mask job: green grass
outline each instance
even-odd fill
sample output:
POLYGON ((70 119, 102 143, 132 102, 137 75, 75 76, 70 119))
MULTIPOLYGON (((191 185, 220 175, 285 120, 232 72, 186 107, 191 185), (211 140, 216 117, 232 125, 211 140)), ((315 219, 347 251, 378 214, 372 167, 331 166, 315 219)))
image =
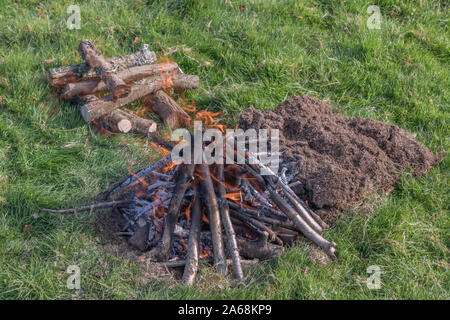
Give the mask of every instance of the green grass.
POLYGON ((310 244, 304 243, 289 249, 283 255, 246 270, 246 286, 234 288, 232 279, 219 277, 207 267, 202 268, 200 281, 191 289, 174 280, 144 281, 146 271, 139 265, 105 252, 93 226, 93 218, 87 214, 76 216, 47 216, 34 221, 32 214, 40 207, 64 208, 89 202, 91 197, 127 173, 127 166, 137 169, 160 156, 141 138, 130 136, 100 136, 83 121, 75 106, 59 102, 46 84, 43 69, 77 62, 76 48, 82 39, 92 39, 106 57, 136 52, 142 43, 148 43, 160 55, 171 48, 179 48, 171 56, 185 72, 200 75, 201 87, 185 94, 202 109, 221 110, 227 123, 234 124, 242 111, 250 105, 269 110, 292 95, 310 95, 329 101, 337 111, 350 116, 369 117, 405 128, 435 153, 446 153, 449 148, 449 58, 448 3, 444 1, 371 1, 380 7, 383 16, 380 30, 368 30, 366 1, 277 1, 194 1, 76 1, 81 7, 81 30, 68 30, 65 24, 68 15, 65 9, 75 1, 15 1, 0 0, 0 176, 0 299, 106 298, 115 299, 231 298, 278 299, 450 299, 448 168, 448 156, 425 177, 415 178, 406 173, 391 195, 373 197, 354 209, 325 235, 338 244, 339 260, 321 268, 307 259, 310 244), (79 264, 82 274, 82 294, 66 288, 66 267, 79 264), (365 284, 369 265, 381 266, 381 290, 369 290, 365 284), (24 225, 32 225, 32 230, 24 232, 24 225), (42 62, 54 58, 52 64, 42 62))

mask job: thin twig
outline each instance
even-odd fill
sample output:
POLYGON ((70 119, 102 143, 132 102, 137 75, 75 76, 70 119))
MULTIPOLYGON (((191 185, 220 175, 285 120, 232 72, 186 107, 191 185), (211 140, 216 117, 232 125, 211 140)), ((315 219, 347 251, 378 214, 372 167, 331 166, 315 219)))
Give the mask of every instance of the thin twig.
POLYGON ((39 211, 40 212, 33 214, 34 218, 37 218, 41 216, 46 212, 53 213, 75 213, 85 211, 92 211, 103 208, 113 207, 118 205, 132 202, 133 200, 123 200, 119 201, 115 201, 105 202, 88 205, 83 206, 75 208, 58 210, 52 209, 48 209, 44 208, 39 211))

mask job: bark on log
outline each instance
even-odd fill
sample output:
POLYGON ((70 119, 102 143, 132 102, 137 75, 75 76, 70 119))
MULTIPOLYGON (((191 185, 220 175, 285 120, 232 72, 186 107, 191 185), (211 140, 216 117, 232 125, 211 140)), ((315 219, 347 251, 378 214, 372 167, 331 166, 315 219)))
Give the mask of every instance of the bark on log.
POLYGON ((191 122, 191 117, 167 94, 163 90, 159 90, 153 95, 151 103, 151 107, 154 112, 158 114, 159 118, 167 125, 171 128, 183 127, 187 127, 191 122))
POLYGON ((203 202, 208 212, 213 245, 214 258, 217 271, 222 274, 226 274, 227 270, 226 260, 224 251, 222 235, 221 219, 216 196, 212 182, 209 166, 205 163, 197 165, 202 193, 203 202))
MULTIPOLYGON (((198 268, 199 256, 199 250, 200 228, 202 212, 201 211, 201 199, 197 196, 196 197, 193 204, 190 225, 190 230, 188 244, 188 253, 186 259, 186 263, 182 279, 188 285, 192 285, 195 280, 198 268)), ((194 194, 197 195, 197 191, 198 187, 194 187, 194 194)))
MULTIPOLYGON (((144 79, 135 83, 131 88, 130 94, 126 97, 118 99, 115 102, 112 93, 95 101, 84 104, 81 108, 81 112, 83 117, 86 122, 90 122, 98 118, 103 115, 121 107, 138 99, 162 89, 167 88, 168 81, 163 77, 157 76, 144 79)), ((178 79, 173 81, 173 85, 188 85, 188 83, 182 79, 192 76, 181 74, 176 76, 178 79)))
MULTIPOLYGON (((46 73, 47 80, 50 85, 54 87, 62 87, 69 83, 83 81, 99 79, 98 75, 90 67, 87 63, 80 63, 82 64, 77 64, 59 67, 57 68, 49 69, 46 73)), ((149 50, 148 44, 144 44, 138 51, 129 55, 122 56, 106 59, 109 63, 113 65, 114 69, 118 71, 131 67, 151 64, 156 61, 156 56, 155 52, 149 50)))
POLYGON ((189 185, 189 182, 192 178, 195 165, 193 164, 182 164, 178 166, 176 180, 176 185, 166 214, 164 220, 164 231, 160 243, 151 251, 151 255, 155 257, 159 261, 167 261, 169 255, 169 251, 172 244, 174 230, 176 221, 179 214, 181 204, 186 191, 189 185))
POLYGON ((226 233, 228 250, 230 253, 231 258, 233 262, 233 270, 237 280, 239 281, 243 281, 244 277, 241 264, 239 251, 238 248, 234 229, 230 218, 228 202, 225 197, 226 191, 224 185, 224 164, 217 164, 217 179, 223 183, 218 183, 218 188, 219 200, 220 204, 219 207, 221 215, 223 225, 226 233))
MULTIPOLYGON (((121 71, 116 75, 127 83, 140 80, 146 77, 167 74, 174 74, 178 72, 179 68, 177 64, 173 62, 168 63, 164 63, 132 67, 121 71)), ((60 97, 65 100, 71 100, 78 96, 104 92, 108 90, 108 89, 104 81, 101 81, 99 77, 96 79, 66 84, 62 90, 60 97)))
POLYGON ((129 132, 137 133, 147 137, 150 132, 155 132, 157 128, 157 124, 153 121, 149 119, 140 118, 134 113, 130 110, 126 109, 123 110, 117 109, 106 115, 105 115, 98 119, 102 123, 107 123, 113 129, 117 129, 118 131, 126 133, 129 132))
POLYGON ((284 248, 281 246, 275 245, 267 242, 267 237, 262 237, 258 240, 255 241, 243 239, 244 238, 237 237, 237 241, 241 255, 246 258, 251 259, 267 259, 272 257, 283 252, 284 248))
POLYGON ((109 63, 97 49, 93 43, 88 40, 84 40, 79 45, 78 50, 83 59, 87 62, 90 67, 93 68, 100 77, 100 79, 104 81, 106 86, 112 94, 114 99, 123 98, 127 96, 130 92, 130 87, 120 78, 118 76, 112 64, 109 63))

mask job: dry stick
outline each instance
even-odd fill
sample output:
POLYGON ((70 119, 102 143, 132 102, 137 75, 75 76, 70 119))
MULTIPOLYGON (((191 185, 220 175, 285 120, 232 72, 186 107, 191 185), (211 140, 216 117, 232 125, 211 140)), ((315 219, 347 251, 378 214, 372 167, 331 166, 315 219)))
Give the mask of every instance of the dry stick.
POLYGON ((291 220, 307 238, 311 240, 324 250, 332 259, 337 259, 334 253, 336 244, 325 239, 321 236, 309 226, 285 200, 277 193, 273 187, 269 185, 268 188, 271 198, 275 203, 291 220))
MULTIPOLYGON (((185 267, 187 262, 188 261, 179 259, 180 260, 175 260, 171 261, 163 262, 158 263, 158 265, 171 268, 184 267, 185 267)), ((240 260, 242 265, 254 265, 258 263, 260 259, 254 258, 256 259, 248 260, 242 259, 240 260)), ((211 262, 211 259, 207 258, 201 258, 203 259, 199 259, 199 261, 204 262, 211 262)), ((227 259, 226 261, 227 265, 232 265, 233 263, 232 259, 227 259)))
POLYGON ((178 217, 182 201, 189 184, 189 182, 192 178, 195 165, 193 164, 180 164, 177 169, 175 178, 176 184, 164 221, 164 229, 162 237, 159 244, 151 251, 151 255, 155 257, 159 261, 165 261, 168 259, 170 248, 172 244, 174 230, 176 221, 178 217))
MULTIPOLYGON (((318 233, 322 233, 323 229, 310 215, 311 210, 309 210, 301 199, 299 199, 289 186, 284 183, 283 180, 274 173, 269 168, 265 166, 258 160, 258 165, 262 166, 272 174, 271 176, 264 176, 264 178, 253 169, 251 165, 246 164, 245 168, 246 168, 251 175, 256 178, 258 183, 264 186, 266 181, 272 183, 273 180, 276 180, 277 185, 280 185, 285 192, 285 194, 290 196, 289 199, 293 203, 299 214, 306 223, 318 233)), ((250 158, 257 159, 250 154, 249 154, 250 158)))
MULTIPOLYGON (((241 207, 235 203, 229 200, 228 199, 228 203, 230 207, 230 208, 241 213, 249 216, 252 218, 273 226, 278 228, 278 226, 296 231, 297 231, 297 229, 294 224, 291 223, 290 220, 286 221, 282 221, 268 217, 265 216, 259 213, 259 211, 243 207, 241 207)), ((286 215, 282 214, 284 218, 287 218, 286 215)), ((262 209, 257 209, 260 210, 262 209)))
POLYGON ((279 245, 283 245, 283 242, 278 237, 275 232, 274 232, 263 223, 251 217, 245 215, 240 212, 235 210, 231 210, 232 214, 237 218, 255 228, 259 229, 259 230, 267 232, 270 238, 270 241, 274 241, 275 242, 279 245))
POLYGON ((133 200, 124 200, 120 201, 115 201, 105 202, 88 205, 83 206, 76 208, 58 210, 52 209, 44 209, 46 208, 40 209, 40 210, 36 215, 35 213, 35 218, 37 218, 41 216, 46 212, 53 213, 75 213, 85 211, 92 211, 97 209, 111 207, 116 206, 122 204, 129 203, 133 200))
POLYGON ((233 270, 238 281, 243 281, 244 277, 241 265, 241 261, 237 244, 235 232, 230 218, 229 211, 228 201, 224 198, 226 191, 224 185, 224 164, 217 164, 217 179, 223 183, 218 183, 218 187, 219 201, 220 205, 219 207, 221 215, 223 225, 226 233, 227 239, 227 244, 233 263, 233 270))
MULTIPOLYGON (((152 76, 172 73, 179 69, 178 65, 173 62, 168 63, 164 63, 149 65, 138 66, 125 69, 117 73, 118 77, 128 83, 152 76)), ((60 97, 65 100, 70 100, 78 96, 104 92, 108 90, 106 83, 99 78, 97 79, 66 84, 62 90, 60 97)))
POLYGON ((214 257, 217 271, 222 274, 226 274, 227 270, 226 260, 224 252, 221 223, 220 214, 217 201, 212 182, 209 166, 206 164, 198 164, 198 170, 203 199, 202 199, 209 215, 210 227, 212 237, 214 257))
MULTIPOLYGON (((268 176, 264 176, 263 179, 265 183, 262 185, 267 187, 271 198, 279 208, 285 213, 304 235, 315 243, 325 251, 332 259, 336 259, 335 252, 335 248, 336 244, 325 239, 319 234, 285 201, 276 191, 274 186, 272 185, 274 180, 276 181, 277 185, 281 185, 283 190, 291 195, 293 194, 297 197, 293 191, 269 168, 264 165, 256 158, 252 154, 248 153, 249 159, 255 161, 258 165, 262 167, 272 175, 268 176)), ((254 169, 249 172, 257 175, 255 176, 259 176, 254 169)), ((255 177, 257 181, 262 183, 261 178, 255 177)), ((251 165, 248 166, 252 169, 251 165)))
POLYGON ((128 85, 119 77, 113 67, 103 56, 97 49, 93 43, 89 40, 85 40, 80 43, 78 49, 79 52, 82 57, 96 72, 105 83, 108 90, 112 93, 114 100, 126 97, 130 93, 130 89, 128 85))
POLYGON ((154 112, 157 113, 161 120, 171 128, 182 127, 187 127, 191 122, 191 118, 171 97, 162 90, 160 90, 153 94, 152 100, 151 107, 154 112))
MULTIPOLYGON (((159 76, 147 78, 134 83, 131 87, 131 91, 128 96, 114 100, 112 93, 95 101, 89 102, 85 104, 81 107, 81 114, 86 122, 90 122, 98 118, 103 115, 121 107, 138 99, 162 89, 166 88, 169 82, 165 77, 159 76)), ((193 77, 198 79, 198 77, 188 75, 181 74, 174 76, 170 84, 176 87, 184 86, 184 88, 195 87, 195 82, 189 82, 186 78, 192 79, 193 77)))
MULTIPOLYGON (((82 64, 77 64, 59 67, 57 68, 49 69, 46 73, 47 80, 50 85, 54 87, 61 87, 73 82, 92 80, 99 80, 99 76, 90 67, 87 63, 80 63, 82 64)), ((148 65, 156 61, 156 56, 155 52, 149 50, 148 44, 144 44, 139 51, 128 55, 110 58, 105 60, 113 66, 115 70, 121 70, 136 66, 148 65)))
POLYGON ((248 179, 243 178, 241 184, 244 188, 248 188, 248 189, 253 196, 260 202, 266 206, 271 207, 272 205, 266 197, 262 194, 252 185, 248 179))
POLYGON ((200 228, 202 212, 201 211, 201 201, 197 194, 197 188, 195 185, 194 189, 195 199, 193 204, 190 225, 190 230, 188 244, 188 250, 185 267, 182 279, 188 285, 193 285, 195 280, 198 268, 199 256, 199 248, 200 228))
POLYGON ((154 174, 152 172, 160 170, 166 166, 171 163, 171 155, 167 155, 159 160, 143 169, 137 171, 134 175, 130 175, 121 181, 111 186, 111 187, 97 195, 94 199, 96 201, 102 201, 112 199, 119 199, 122 195, 129 194, 129 192, 132 188, 141 183, 139 179, 143 180, 146 176, 154 174))
POLYGON ((284 192, 285 197, 289 200, 289 201, 297 210, 302 219, 306 221, 311 228, 318 233, 321 234, 323 233, 323 230, 321 226, 313 219, 309 213, 290 193, 286 192, 284 192))
MULTIPOLYGON (((199 248, 200 234, 201 214, 202 216, 201 207, 201 200, 197 197, 196 197, 193 204, 192 211, 190 229, 188 244, 188 251, 186 259, 186 263, 182 279, 188 285, 192 285, 195 280, 198 268, 199 258, 199 248)), ((194 188, 194 192, 196 193, 197 188, 194 188)))

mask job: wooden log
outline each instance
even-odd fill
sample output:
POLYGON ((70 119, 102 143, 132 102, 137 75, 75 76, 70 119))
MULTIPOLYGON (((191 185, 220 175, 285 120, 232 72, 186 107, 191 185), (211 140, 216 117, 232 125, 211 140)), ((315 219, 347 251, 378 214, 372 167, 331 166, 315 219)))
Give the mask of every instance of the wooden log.
POLYGON ((224 184, 224 164, 217 164, 217 179, 220 181, 217 186, 218 187, 219 201, 219 207, 222 220, 227 238, 227 244, 230 255, 233 262, 233 270, 237 280, 239 281, 243 281, 244 277, 242 269, 240 256, 238 248, 234 229, 230 218, 228 202, 225 197, 226 192, 224 184))
POLYGON ((175 224, 179 214, 181 204, 186 191, 189 186, 189 182, 192 178, 195 165, 193 164, 180 164, 177 169, 175 178, 176 184, 167 212, 164 218, 164 229, 162 237, 159 244, 151 251, 151 255, 159 261, 167 261, 169 255, 169 251, 172 244, 175 224))
POLYGON ((285 251, 282 246, 275 245, 267 242, 267 234, 258 240, 254 241, 241 238, 237 236, 237 242, 239 247, 239 251, 243 257, 250 259, 267 259, 272 257, 285 251))
MULTIPOLYGON (((121 71, 116 75, 127 83, 140 80, 146 77, 167 74, 173 74, 178 72, 179 68, 177 64, 173 62, 168 63, 164 63, 132 67, 121 71)), ((60 97, 65 100, 71 100, 78 96, 104 92, 108 90, 106 83, 98 78, 96 79, 66 84, 61 92, 60 97)))
POLYGON ((113 129, 117 129, 118 131, 126 133, 129 132, 137 133, 147 137, 149 133, 155 132, 157 128, 157 124, 152 120, 139 117, 132 111, 127 109, 122 110, 117 108, 110 113, 99 118, 100 123, 106 123, 113 129))
MULTIPOLYGON (((100 117, 101 116, 110 112, 147 95, 151 94, 159 90, 167 88, 166 86, 168 82, 163 76, 157 76, 144 79, 134 83, 129 90, 131 90, 128 96, 114 100, 112 93, 95 101, 89 102, 81 106, 81 112, 83 117, 86 122, 90 122, 100 117)), ((188 85, 188 82, 182 80, 186 77, 192 77, 188 75, 181 74, 176 76, 178 79, 173 81, 173 85, 188 85)))
MULTIPOLYGON (((54 87, 62 87, 69 83, 90 80, 98 80, 99 78, 95 71, 91 69, 87 63, 82 63, 80 64, 76 64, 49 69, 46 73, 47 80, 50 85, 54 87)), ((129 55, 115 57, 105 60, 113 65, 114 69, 118 71, 135 66, 147 65, 155 62, 157 58, 155 52, 149 50, 148 44, 144 44, 138 51, 129 55)))
POLYGON ((88 40, 84 40, 79 45, 78 50, 83 59, 87 62, 90 67, 93 68, 100 77, 100 79, 104 81, 106 86, 112 94, 114 100, 126 97, 130 92, 130 88, 118 75, 112 64, 109 63, 97 49, 93 43, 88 40))
POLYGON ((162 89, 153 94, 152 98, 151 105, 152 110, 156 113, 163 122, 171 128, 183 127, 187 127, 191 122, 191 118, 171 97, 166 93, 162 89))
POLYGON ((199 249, 200 227, 202 214, 201 209, 201 201, 197 193, 197 188, 195 185, 194 190, 195 199, 192 207, 192 211, 190 223, 190 227, 188 245, 188 250, 185 267, 182 279, 187 285, 191 285, 194 283, 198 268, 199 256, 199 249))
POLYGON ((223 274, 227 274, 227 268, 222 236, 222 229, 219 209, 217 200, 213 185, 209 167, 206 163, 197 165, 200 182, 200 185, 202 193, 202 200, 207 210, 209 217, 209 221, 213 245, 214 258, 216 266, 217 272, 223 274))

